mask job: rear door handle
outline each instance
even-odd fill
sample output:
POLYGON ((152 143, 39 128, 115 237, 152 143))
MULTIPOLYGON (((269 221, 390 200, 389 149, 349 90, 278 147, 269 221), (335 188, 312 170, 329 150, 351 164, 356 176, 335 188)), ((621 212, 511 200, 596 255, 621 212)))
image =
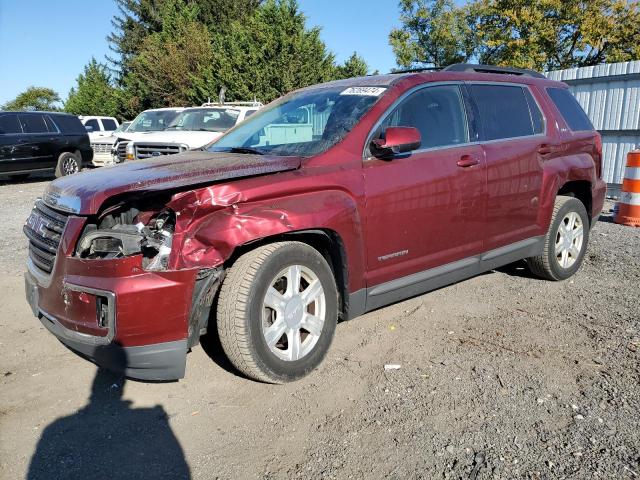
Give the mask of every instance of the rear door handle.
POLYGON ((457 162, 458 167, 467 168, 476 165, 480 163, 478 158, 474 156, 470 155, 463 155, 457 162))

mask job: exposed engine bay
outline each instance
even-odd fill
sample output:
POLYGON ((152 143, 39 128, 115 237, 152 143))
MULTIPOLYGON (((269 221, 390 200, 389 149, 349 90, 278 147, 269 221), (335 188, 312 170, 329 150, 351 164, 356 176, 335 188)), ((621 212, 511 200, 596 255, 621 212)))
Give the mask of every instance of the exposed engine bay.
POLYGON ((162 206, 144 201, 137 203, 118 204, 105 210, 97 219, 96 223, 89 223, 85 228, 76 248, 76 256, 87 259, 113 259, 142 254, 142 267, 149 271, 161 271, 167 269, 176 221, 175 212, 162 206))

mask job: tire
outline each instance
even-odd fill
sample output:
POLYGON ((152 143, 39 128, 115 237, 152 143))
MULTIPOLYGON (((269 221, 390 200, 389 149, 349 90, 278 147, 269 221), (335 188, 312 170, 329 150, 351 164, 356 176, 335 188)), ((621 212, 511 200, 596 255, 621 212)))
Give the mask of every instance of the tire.
POLYGON ((325 258, 316 250, 302 242, 279 242, 260 247, 241 256, 228 271, 220 291, 217 308, 217 324, 220 341, 225 353, 233 365, 247 377, 269 383, 283 383, 293 381, 305 376, 319 366, 328 351, 334 335, 337 321, 338 296, 334 276, 325 258), (307 305, 307 297, 317 299, 307 305), (298 288, 289 290, 289 286, 297 284, 298 288), (277 310, 267 305, 278 304, 277 310), (300 279, 295 283, 288 278, 300 279))
POLYGON ((81 161, 78 156, 73 153, 69 152, 63 152, 59 157, 55 172, 55 176, 58 177, 65 176, 80 172, 81 168, 81 161))
POLYGON ((545 238, 543 253, 539 256, 527 258, 527 263, 532 273, 547 280, 558 281, 567 279, 576 273, 582 264, 589 240, 590 223, 584 204, 576 198, 559 195, 556 199, 548 232, 545 238), (578 243, 579 233, 581 227, 582 239, 578 243))

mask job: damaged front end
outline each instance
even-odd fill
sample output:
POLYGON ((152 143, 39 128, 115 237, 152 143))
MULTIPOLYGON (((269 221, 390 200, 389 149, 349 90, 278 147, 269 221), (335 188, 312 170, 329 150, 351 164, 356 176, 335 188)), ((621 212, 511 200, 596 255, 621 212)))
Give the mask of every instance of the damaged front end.
POLYGON ((172 240, 175 229, 176 217, 175 213, 169 209, 153 210, 141 210, 134 206, 120 205, 103 213, 96 222, 87 224, 76 248, 76 256, 86 259, 114 259, 137 255, 142 255, 142 268, 147 271, 163 271, 167 269, 172 247, 172 240))
MULTIPOLYGON (((85 260, 112 260, 139 256, 143 272, 167 272, 170 268, 170 262, 178 214, 166 206, 166 199, 147 199, 143 197, 136 200, 120 203, 106 209, 92 221, 87 223, 75 249, 75 256, 85 260)), ((213 301, 224 275, 222 266, 208 268, 198 268, 195 277, 187 330, 188 347, 190 348, 198 343, 200 335, 206 333, 213 301)))

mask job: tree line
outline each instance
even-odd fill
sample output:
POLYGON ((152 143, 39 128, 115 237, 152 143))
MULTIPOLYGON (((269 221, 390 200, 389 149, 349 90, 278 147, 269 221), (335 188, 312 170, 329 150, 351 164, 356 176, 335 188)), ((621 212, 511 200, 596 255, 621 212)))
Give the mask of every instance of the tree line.
MULTIPOLYGON (((116 0, 119 12, 112 21, 113 32, 106 38, 113 53, 107 64, 91 59, 77 79, 63 106, 64 110, 76 114, 104 115, 131 118, 144 109, 157 107, 200 104, 209 98, 216 99, 220 89, 226 86, 228 100, 256 100, 268 102, 294 89, 317 83, 368 74, 367 62, 356 53, 340 65, 321 39, 319 27, 309 28, 296 0, 116 0)), ((471 0, 460 6, 453 0, 399 0, 400 27, 392 30, 388 38, 399 68, 439 67, 462 62, 473 62, 535 69, 541 71, 640 59, 640 3, 635 0, 471 0)), ((14 100, 3 105, 3 109, 56 109, 61 97, 51 89, 32 86, 14 100)), ((373 27, 370 35, 378 34, 373 27)))

